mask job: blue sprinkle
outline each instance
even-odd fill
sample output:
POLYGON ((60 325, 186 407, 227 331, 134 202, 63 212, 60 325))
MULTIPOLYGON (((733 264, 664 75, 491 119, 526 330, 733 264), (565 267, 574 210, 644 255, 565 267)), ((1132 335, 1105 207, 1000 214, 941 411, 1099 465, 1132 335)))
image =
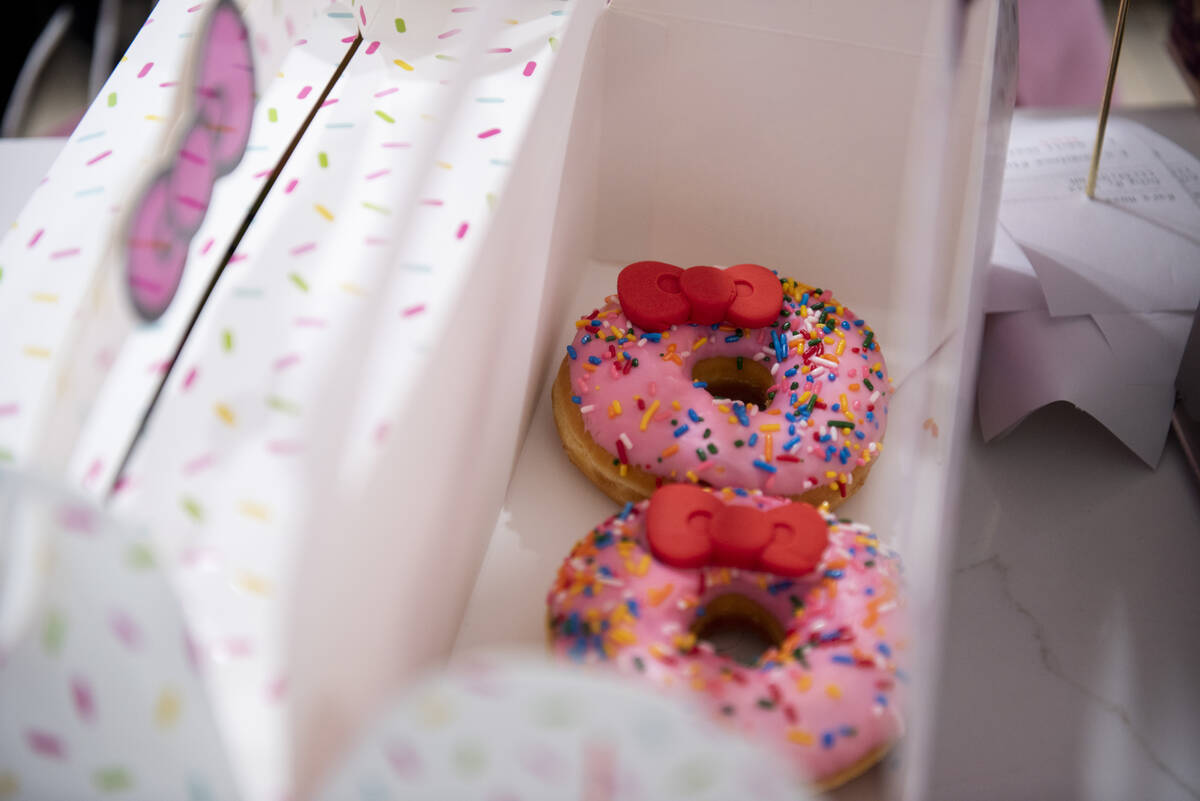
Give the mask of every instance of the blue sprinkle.
POLYGON ((854 325, 857 327, 862 327, 865 323, 866 322, 862 319, 858 319, 854 321, 854 325))
POLYGON ((643 335, 647 340, 656 343, 661 341, 661 333, 646 332, 643 335))
POLYGON ((706 612, 706 607, 702 606, 697 606, 695 613, 697 617, 703 617, 706 612))
POLYGON ((801 437, 797 436, 789 440, 783 444, 782 449, 785 452, 789 450, 796 445, 801 441, 801 437))
POLYGON ((581 344, 586 344, 592 340, 591 334, 585 334, 581 339, 581 344))
POLYGON ((767 463, 760 459, 755 459, 752 464, 757 468, 773 474, 777 472, 777 468, 774 466, 767 463))
POLYGON ((829 731, 822 734, 821 741, 822 747, 826 749, 832 748, 834 744, 834 732, 829 731))
POLYGON ((803 306, 807 306, 810 296, 809 292, 805 292, 802 296, 799 303, 803 306))
POLYGON ((901 669, 897 668, 894 674, 896 678, 900 681, 904 683, 909 683, 910 678, 906 671, 901 669))
POLYGON ((750 426, 750 421, 744 405, 740 402, 736 402, 733 407, 733 411, 739 422, 744 426, 750 426))
POLYGON ((850 325, 848 321, 843 320, 840 324, 840 327, 844 330, 848 330, 850 329, 850 325))
POLYGON ((580 617, 577 612, 572 612, 568 617, 564 624, 564 634, 571 635, 576 635, 579 631, 579 625, 580 617))
POLYGON ((603 549, 610 546, 614 542, 614 537, 610 531, 604 531, 596 534, 592 541, 597 549, 603 549))
POLYGON ((785 413, 785 417, 789 422, 794 423, 800 420, 790 411, 785 413))
POLYGON ((888 702, 886 696, 881 693, 875 696, 875 701, 879 706, 886 707, 888 706, 888 702))
POLYGON ((708 383, 700 381, 693 381, 693 387, 698 388, 706 388, 708 383))
POLYGON ((637 601, 631 598, 626 600, 626 605, 633 617, 638 618, 639 616, 639 610, 637 601))
POLYGON ((592 637, 592 645, 598 653, 602 659, 607 659, 603 647, 603 639, 601 635, 597 634, 592 637))
POLYGON ((723 340, 727 343, 737 342, 741 338, 737 335, 729 335, 723 340))
POLYGON ((829 569, 831 570, 826 570, 824 574, 826 578, 839 579, 844 576, 844 571, 840 569, 829 569))
POLYGON ((865 439, 865 434, 861 431, 855 429, 854 435, 857 439, 861 440, 865 439))
POLYGON ((567 352, 570 358, 573 360, 577 359, 578 354, 575 348, 571 345, 567 345, 567 352))
POLYGON ((758 440, 758 436, 757 431, 756 433, 752 433, 748 440, 748 445, 752 447, 755 446, 758 440))
POLYGON ((785 377, 793 377, 798 371, 798 367, 794 367, 784 372, 785 377))
POLYGON ((628 352, 624 350, 623 349, 621 353, 625 360, 632 361, 632 358, 628 352))
POLYGON ((839 453, 839 456, 841 464, 845 465, 851 457, 851 453, 847 447, 843 447, 839 453))
POLYGON ((575 661, 581 662, 585 659, 587 651, 587 642, 585 638, 579 637, 571 647, 569 651, 569 656, 575 661))
POLYGON ((789 436, 794 436, 796 433, 796 426, 793 424, 788 426, 788 432, 789 436))
POLYGON ((843 654, 838 654, 831 657, 831 661, 838 664, 853 665, 855 664, 855 660, 851 656, 843 654))
POLYGON ((839 730, 839 734, 844 737, 852 737, 856 735, 856 732, 854 728, 849 726, 842 726, 839 730))
POLYGON ((575 395, 573 395, 571 399, 573 403, 577 404, 581 404, 583 399, 579 396, 575 395))
POLYGON ((688 415, 692 422, 697 423, 702 422, 702 417, 701 419, 694 409, 688 409, 688 415))
POLYGON ((836 446, 830 445, 825 448, 826 450, 824 459, 827 463, 831 460, 836 453, 836 446))
POLYGON ((680 437, 689 430, 689 425, 683 424, 674 430, 673 434, 676 439, 680 437))
POLYGON ((619 519, 624 520, 628 517, 631 512, 633 508, 633 504, 631 501, 627 501, 618 516, 619 519))
POLYGON ((864 594, 870 597, 875 595, 875 590, 873 587, 869 587, 864 590, 864 594))
POLYGON ((593 355, 588 357, 589 362, 594 365, 598 365, 602 364, 602 360, 598 357, 593 355))
POLYGON ((598 574, 608 578, 610 578, 614 575, 612 571, 609 567, 605 565, 601 565, 597 571, 598 574))
POLYGON ((877 643, 877 649, 879 653, 886 657, 890 658, 892 654, 890 647, 884 642, 877 643))
POLYGON ((767 588, 769 594, 776 595, 789 589, 793 586, 795 582, 790 580, 782 580, 769 585, 767 588))
POLYGON ((741 497, 746 497, 750 494, 748 491, 742 488, 737 488, 733 490, 735 494, 741 497))
POLYGON ((840 404, 838 403, 834 403, 831 407, 831 411, 835 412, 840 411, 840 404))

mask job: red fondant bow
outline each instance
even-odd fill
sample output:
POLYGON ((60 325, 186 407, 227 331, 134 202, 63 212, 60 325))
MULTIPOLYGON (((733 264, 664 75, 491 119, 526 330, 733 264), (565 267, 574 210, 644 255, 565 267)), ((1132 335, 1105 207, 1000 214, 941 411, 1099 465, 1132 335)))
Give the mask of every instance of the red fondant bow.
POLYGON ((805 575, 817 567, 828 542, 828 525, 815 508, 802 503, 790 503, 764 512, 754 507, 727 505, 716 496, 689 484, 669 484, 657 489, 651 498, 647 516, 647 536, 651 552, 660 562, 682 568, 695 568, 707 565, 720 565, 768 572, 792 578, 805 575))
POLYGON ((778 317, 783 303, 782 289, 778 278, 767 268, 753 264, 739 264, 724 270, 709 266, 697 266, 684 270, 674 265, 655 261, 641 261, 626 266, 617 277, 618 298, 623 312, 636 325, 650 332, 660 332, 674 325, 688 322, 709 325, 725 321, 741 327, 756 328, 767 326, 778 317))

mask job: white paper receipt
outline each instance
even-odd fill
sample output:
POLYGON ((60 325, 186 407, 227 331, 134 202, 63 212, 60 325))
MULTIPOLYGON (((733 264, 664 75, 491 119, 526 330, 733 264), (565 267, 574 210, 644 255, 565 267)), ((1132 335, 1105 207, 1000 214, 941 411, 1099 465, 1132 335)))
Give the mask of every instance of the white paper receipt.
MULTIPOLYGON (((1096 200, 1112 204, 1159 223, 1200 243, 1200 205, 1182 181, 1196 182, 1190 188, 1200 194, 1194 159, 1175 158, 1168 165, 1146 139, 1144 128, 1119 119, 1111 119, 1107 128, 1097 180, 1096 200)), ((1075 196, 1083 197, 1095 131, 1095 119, 1080 118, 1075 120, 1049 120, 1027 119, 1012 128, 1003 189, 1003 203, 1044 200, 1060 200, 1075 196)))

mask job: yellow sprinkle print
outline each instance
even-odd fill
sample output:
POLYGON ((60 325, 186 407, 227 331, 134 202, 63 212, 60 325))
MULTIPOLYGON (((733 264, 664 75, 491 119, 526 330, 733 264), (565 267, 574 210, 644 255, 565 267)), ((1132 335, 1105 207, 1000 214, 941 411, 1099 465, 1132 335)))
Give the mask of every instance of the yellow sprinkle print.
POLYGON ((449 170, 454 168, 451 163, 443 161, 435 161, 435 165, 443 169, 449 170))
POLYGON ((40 292, 36 292, 31 295, 33 302, 48 303, 57 303, 59 299, 59 295, 52 293, 40 292))
POLYGON ((414 68, 406 62, 400 59, 394 59, 393 63, 407 71, 413 71, 414 68))
POLYGON ((248 517, 265 522, 269 521, 270 517, 270 511, 266 506, 249 500, 245 500, 240 503, 238 509, 240 513, 248 517))
POLYGON ((236 585, 253 595, 261 597, 271 597, 273 594, 271 583, 264 577, 248 572, 242 572, 237 576, 235 581, 236 585))
POLYGON ((227 425, 231 426, 235 425, 235 416, 233 411, 230 407, 223 403, 218 403, 214 405, 214 410, 218 417, 227 425))
POLYGON ((155 721, 157 726, 164 729, 172 727, 178 720, 181 709, 181 699, 175 691, 169 688, 165 688, 160 693, 155 708, 155 721))
POLYGON ((314 210, 324 218, 329 221, 334 221, 334 216, 330 210, 320 204, 314 204, 314 210))
POLYGON ((28 345, 23 348, 23 353, 27 356, 34 358, 40 358, 45 359, 50 357, 51 351, 47 348, 36 346, 28 345))

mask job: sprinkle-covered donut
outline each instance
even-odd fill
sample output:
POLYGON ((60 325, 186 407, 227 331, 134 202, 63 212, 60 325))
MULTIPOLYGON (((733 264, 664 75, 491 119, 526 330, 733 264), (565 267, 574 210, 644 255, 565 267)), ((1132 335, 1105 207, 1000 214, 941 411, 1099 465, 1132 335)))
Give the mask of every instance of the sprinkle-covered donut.
POLYGON ((618 278, 616 294, 581 319, 551 391, 555 420, 569 458, 598 486, 617 502, 642 500, 664 483, 679 482, 748 489, 834 507, 861 486, 882 445, 892 386, 872 328, 825 290, 812 288, 750 263, 722 269, 703 266, 684 269, 660 262, 637 262, 624 268, 618 278))
POLYGON ((866 526, 840 521, 807 505, 744 491, 702 489, 688 484, 665 485, 648 501, 628 505, 577 543, 565 560, 548 595, 548 622, 552 652, 567 660, 602 663, 694 698, 719 720, 777 747, 817 784, 826 789, 852 779, 879 760, 901 733, 904 673, 900 666, 906 646, 899 560, 866 526), (750 668, 716 652, 705 634, 731 624, 754 628, 773 643, 750 668))

